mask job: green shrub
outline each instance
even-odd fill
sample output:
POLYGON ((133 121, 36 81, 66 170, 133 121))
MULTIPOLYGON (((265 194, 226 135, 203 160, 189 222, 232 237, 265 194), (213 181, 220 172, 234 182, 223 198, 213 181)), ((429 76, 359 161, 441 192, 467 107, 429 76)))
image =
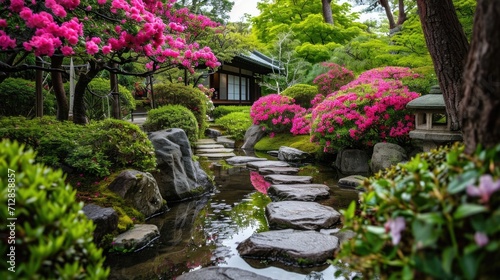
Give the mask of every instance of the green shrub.
POLYGON ((231 113, 236 112, 250 113, 250 110, 251 106, 247 106, 227 105, 220 105, 222 106, 218 106, 214 109, 212 114, 214 119, 220 118, 231 113))
POLYGON ((423 95, 428 94, 432 86, 438 84, 437 77, 435 73, 434 66, 427 66, 415 68, 412 69, 412 71, 420 76, 418 78, 412 77, 407 77, 402 79, 403 84, 405 84, 408 88, 411 91, 419 93, 423 95))
POLYGON ((297 84, 285 89, 282 93, 282 95, 290 97, 294 99, 296 104, 300 105, 302 107, 307 109, 312 107, 311 102, 315 97, 318 93, 318 88, 315 86, 313 86, 305 84, 297 84))
POLYGON ((252 121, 250 117, 249 113, 239 112, 234 112, 226 115, 220 118, 216 119, 215 123, 225 128, 235 141, 243 140, 246 132, 251 125, 252 127, 252 121))
POLYGON ((193 88, 192 86, 187 86, 180 84, 159 84, 154 86, 154 91, 156 100, 155 101, 159 106, 166 105, 181 105, 189 109, 194 115, 197 121, 199 135, 196 137, 203 137, 208 126, 207 123, 207 107, 208 97, 201 91, 197 88, 193 88))
MULTIPOLYGON (((88 84, 88 89, 94 93, 99 96, 92 95, 88 90, 85 94, 85 103, 87 110, 87 116, 92 120, 102 120, 110 117, 112 105, 113 100, 105 98, 97 97, 100 96, 105 96, 109 95, 111 91, 110 86, 110 82, 108 79, 100 78, 95 78, 88 84)), ((125 87, 121 85, 118 85, 119 90, 120 94, 120 103, 122 111, 122 115, 127 115, 131 110, 135 109, 135 102, 133 97, 130 91, 125 87)))
POLYGON ((0 137, 15 140, 26 144, 37 151, 37 160, 53 167, 69 166, 79 172, 99 176, 108 176, 112 171, 125 167, 130 167, 145 171, 153 171, 157 165, 153 147, 146 135, 136 125, 123 121, 110 119, 93 123, 87 126, 81 126, 68 122, 60 122, 51 117, 37 118, 30 120, 22 117, 0 118, 0 137))
POLYGON ((486 150, 479 150, 473 155, 465 155, 463 146, 457 144, 450 148, 445 148, 418 155, 407 163, 398 165, 377 174, 363 183, 367 191, 361 194, 359 207, 353 201, 344 214, 345 228, 352 230, 357 234, 353 239, 343 244, 337 259, 350 265, 354 270, 362 272, 365 278, 371 279, 375 276, 381 279, 495 279, 500 271, 500 167, 500 146, 486 150))
POLYGON ((173 128, 178 128, 183 129, 186 133, 190 142, 194 143, 197 141, 199 133, 198 128, 197 121, 194 115, 190 110, 185 107, 181 105, 167 105, 165 106, 151 110, 148 113, 146 121, 143 126, 145 130, 150 131, 156 131, 164 129, 173 128))
MULTIPOLYGON (((35 105, 36 99, 35 90, 35 82, 18 78, 8 78, 0 83, 0 97, 2 104, 0 107, 0 116, 22 116, 31 117, 35 115, 35 105)), ((55 96, 44 89, 42 89, 43 95, 44 96, 43 105, 44 115, 54 115, 56 112, 56 103, 55 96)))
POLYGON ((110 270, 103 267, 104 261, 101 249, 97 249, 93 241, 93 233, 95 226, 81 211, 83 204, 75 202, 75 192, 70 185, 64 184, 65 177, 61 170, 53 170, 41 164, 34 164, 35 153, 31 150, 25 151, 23 146, 4 139, 0 144, 0 171, 2 175, 0 182, 1 219, 5 222, 0 226, 0 231, 6 242, 0 242, 0 251, 5 258, 1 266, 5 279, 107 279, 110 270), (5 259, 11 253, 15 253, 15 273, 8 270, 11 266, 5 259), (7 226, 15 223, 14 231, 7 226), (6 222, 8 218, 14 218, 18 220, 6 222), (6 206, 13 202, 12 208, 6 206))

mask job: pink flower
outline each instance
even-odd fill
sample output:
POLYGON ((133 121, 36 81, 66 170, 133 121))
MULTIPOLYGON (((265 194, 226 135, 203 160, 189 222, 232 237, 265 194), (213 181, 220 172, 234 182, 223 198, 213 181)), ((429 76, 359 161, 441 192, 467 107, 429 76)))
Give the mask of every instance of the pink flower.
POLYGON ((471 185, 467 187, 466 191, 469 196, 474 197, 481 197, 480 202, 484 204, 488 203, 491 195, 495 192, 500 189, 500 180, 495 181, 494 183, 493 178, 490 174, 485 174, 480 177, 479 182, 480 180, 479 186, 475 186, 471 185))
POLYGON ((483 247, 487 245, 489 243, 489 239, 487 235, 484 233, 480 232, 476 232, 474 235, 474 239, 476 243, 479 247, 483 247))
POLYGON ((395 219, 390 219, 386 222, 384 226, 387 233, 389 233, 392 239, 393 246, 394 245, 400 244, 399 243, 401 239, 401 233, 405 228, 406 227, 405 223, 405 219, 402 217, 398 217, 395 219))

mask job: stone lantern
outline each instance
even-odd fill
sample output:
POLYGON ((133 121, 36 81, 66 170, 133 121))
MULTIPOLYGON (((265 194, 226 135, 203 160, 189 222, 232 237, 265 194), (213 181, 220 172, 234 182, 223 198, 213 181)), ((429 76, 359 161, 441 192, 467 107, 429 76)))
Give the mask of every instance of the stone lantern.
POLYGON ((422 96, 411 101, 407 104, 406 108, 414 111, 415 115, 415 130, 411 131, 409 135, 412 139, 422 140, 424 153, 436 148, 437 146, 458 141, 462 141, 462 135, 460 131, 451 131, 450 124, 447 117, 445 104, 443 96, 438 86, 433 86, 431 89, 429 94, 422 96))

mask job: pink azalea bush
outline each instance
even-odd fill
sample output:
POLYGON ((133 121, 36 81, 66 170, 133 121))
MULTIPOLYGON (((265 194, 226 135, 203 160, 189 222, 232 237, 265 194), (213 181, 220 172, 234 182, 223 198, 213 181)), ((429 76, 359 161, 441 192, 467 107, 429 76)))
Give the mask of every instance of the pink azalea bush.
POLYGON ((253 124, 258 125, 262 128, 262 130, 270 132, 271 136, 278 132, 288 132, 291 130, 293 121, 295 116, 303 114, 306 110, 300 106, 294 103, 293 99, 286 96, 275 94, 270 94, 259 99, 253 104, 250 110, 250 114, 253 124))
POLYGON ((322 145, 325 151, 331 151, 349 147, 371 146, 378 142, 387 141, 397 143, 403 143, 409 140, 408 133, 414 126, 414 116, 405 109, 406 104, 420 95, 418 93, 410 92, 407 87, 403 85, 400 79, 413 74, 409 68, 395 67, 387 67, 370 70, 361 74, 359 78, 344 86, 338 91, 327 96, 325 100, 316 106, 312 112, 311 141, 322 145))
POLYGON ((329 70, 327 72, 319 75, 312 82, 317 85, 319 93, 325 96, 336 91, 340 89, 340 87, 354 80, 354 75, 352 71, 337 64, 325 62, 321 65, 329 70))

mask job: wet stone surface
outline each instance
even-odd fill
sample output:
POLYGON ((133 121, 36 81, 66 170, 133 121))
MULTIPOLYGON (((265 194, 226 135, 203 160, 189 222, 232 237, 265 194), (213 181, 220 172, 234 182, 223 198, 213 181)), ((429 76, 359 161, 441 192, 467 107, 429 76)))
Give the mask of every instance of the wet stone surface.
POLYGON ((316 230, 329 228, 339 221, 341 214, 331 207, 322 205, 318 203, 314 202, 290 201, 282 201, 278 202, 269 203, 266 207, 266 213, 270 228, 281 229, 286 228, 312 230, 316 230))
POLYGON ((248 162, 247 165, 248 168, 256 170, 256 169, 274 167, 287 167, 291 166, 287 163, 282 161, 277 161, 268 160, 264 161, 260 161, 252 162, 248 162))
POLYGON ((263 175, 276 174, 289 175, 293 175, 298 173, 300 169, 295 167, 270 167, 268 168, 261 168, 259 169, 259 173, 263 175))
POLYGON ((211 267, 207 268, 204 268, 187 273, 180 276, 175 279, 179 280, 272 280, 273 278, 266 277, 258 274, 237 268, 225 267, 211 267))
POLYGON ((330 189, 327 185, 319 184, 292 184, 286 185, 271 185, 267 192, 273 201, 311 201, 315 201, 321 199, 328 198, 330 195, 329 191, 330 189))
POLYGON ((289 175, 271 174, 273 175, 268 175, 264 176, 265 180, 270 182, 273 184, 307 184, 312 183, 313 179, 313 177, 309 176, 301 176, 289 175))
POLYGON ((227 163, 232 165, 236 165, 245 164, 249 162, 263 161, 267 161, 267 159, 255 157, 247 156, 233 156, 235 157, 227 158, 226 161, 227 163))
POLYGON ((244 257, 274 260, 292 263, 296 265, 303 266, 320 265, 332 258, 334 252, 338 247, 338 238, 334 236, 324 234, 314 231, 280 230, 270 231, 260 233, 256 233, 238 245, 237 249, 240 255, 244 257))

